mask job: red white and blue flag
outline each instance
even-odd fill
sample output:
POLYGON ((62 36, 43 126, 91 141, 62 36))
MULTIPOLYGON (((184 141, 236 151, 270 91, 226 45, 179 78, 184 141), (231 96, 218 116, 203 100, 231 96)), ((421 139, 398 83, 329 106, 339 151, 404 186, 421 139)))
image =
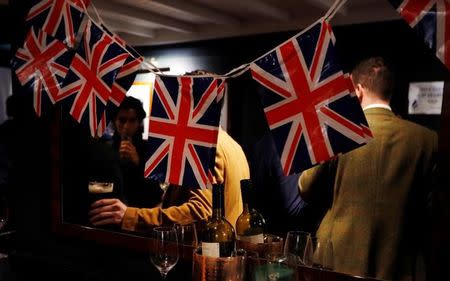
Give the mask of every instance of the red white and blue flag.
POLYGON ((91 0, 43 0, 41 1, 34 1, 36 3, 30 10, 26 18, 31 24, 42 29, 49 34, 66 43, 70 47, 75 47, 76 35, 83 19, 85 9, 89 4, 91 0))
POLYGON ((69 111, 73 118, 83 125, 89 126, 90 130, 92 136, 96 136, 98 124, 106 105, 110 98, 113 84, 119 72, 128 56, 128 53, 97 25, 90 20, 86 27, 81 41, 71 64, 62 89, 57 99, 62 100, 64 110, 69 111))
POLYGON ((166 182, 189 187, 198 187, 205 188, 211 180, 210 176, 214 167, 219 122, 225 84, 224 80, 211 77, 202 77, 182 76, 176 77, 156 76, 155 87, 149 124, 149 157, 146 163, 144 173, 146 177, 152 176, 166 182))
POLYGON ((389 0, 389 1, 405 20, 418 34, 422 38, 423 38, 426 44, 446 66, 450 69, 450 1, 446 0, 389 0))
POLYGON ((253 62, 250 66, 253 78, 264 87, 262 100, 267 121, 274 138, 285 175, 300 172, 316 164, 321 163, 340 153, 346 152, 358 147, 367 142, 372 136, 348 75, 343 73, 337 61, 332 30, 328 23, 324 21, 319 21, 259 59, 253 62))
POLYGON ((113 84, 111 93, 110 98, 107 104, 100 121, 98 127, 97 136, 102 136, 111 120, 111 117, 118 108, 120 104, 126 96, 127 91, 129 90, 133 83, 140 68, 140 66, 143 61, 143 57, 138 54, 134 49, 126 45, 125 41, 115 34, 111 32, 105 27, 102 26, 106 32, 109 32, 111 36, 115 39, 116 43, 119 43, 122 47, 128 51, 129 55, 125 61, 122 67, 119 71, 113 84))
POLYGON ((12 61, 12 66, 21 84, 27 89, 31 90, 33 95, 33 103, 36 114, 40 116, 56 102, 63 81, 66 76, 73 55, 63 43, 37 28, 32 27, 29 32, 24 42, 23 47, 18 49, 12 61))

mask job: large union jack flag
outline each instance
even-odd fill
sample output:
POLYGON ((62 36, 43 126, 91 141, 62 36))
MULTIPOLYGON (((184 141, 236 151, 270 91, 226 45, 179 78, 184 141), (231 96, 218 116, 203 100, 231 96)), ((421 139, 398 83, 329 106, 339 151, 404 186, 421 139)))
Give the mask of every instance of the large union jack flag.
POLYGON ((64 42, 70 47, 74 47, 77 33, 83 18, 85 9, 89 4, 91 0, 43 0, 39 1, 33 1, 36 3, 30 10, 26 18, 26 20, 30 22, 35 26, 39 27, 47 33, 64 42))
POLYGON ((250 66, 253 78, 264 87, 263 92, 263 102, 265 114, 279 153, 282 166, 285 174, 297 173, 314 165, 325 161, 338 153, 345 152, 357 147, 367 142, 371 135, 370 131, 360 105, 353 91, 352 85, 348 75, 344 74, 337 62, 334 45, 334 38, 331 28, 327 22, 319 21, 298 35, 289 40, 254 62, 250 66))
POLYGON ((55 103, 63 80, 66 76, 73 55, 62 42, 54 38, 38 28, 31 28, 24 42, 23 47, 18 49, 12 61, 12 66, 20 82, 26 89, 30 89, 33 93, 33 103, 36 114, 40 117, 44 111, 55 103))
POLYGON ((194 77, 186 76, 174 77, 156 76, 155 88, 149 125, 149 140, 150 148, 148 152, 150 156, 146 163, 144 173, 146 177, 153 176, 170 183, 184 186, 205 188, 210 180, 211 172, 214 166, 215 154, 222 101, 225 84, 223 80, 210 77, 194 77))
POLYGON ((115 41, 128 51, 129 55, 125 61, 122 67, 119 71, 113 84, 111 93, 110 98, 107 104, 100 121, 98 127, 97 135, 100 137, 104 134, 108 124, 111 120, 111 117, 125 97, 127 92, 132 85, 135 79, 141 64, 143 61, 143 57, 138 54, 134 49, 126 45, 125 41, 117 35, 110 32, 107 28, 103 27, 105 31, 109 32, 111 36, 115 39, 115 41))
POLYGON ((83 125, 89 126, 91 134, 94 137, 97 133, 97 128, 106 104, 110 98, 112 87, 117 75, 128 55, 124 49, 116 43, 114 43, 112 38, 93 22, 89 21, 85 29, 82 40, 73 59, 62 89, 58 97, 59 100, 63 100, 63 108, 71 113, 74 119, 83 125))
POLYGON ((450 69, 450 1, 446 0, 389 0, 389 1, 405 20, 418 34, 422 39, 423 37, 426 44, 446 66, 450 69))

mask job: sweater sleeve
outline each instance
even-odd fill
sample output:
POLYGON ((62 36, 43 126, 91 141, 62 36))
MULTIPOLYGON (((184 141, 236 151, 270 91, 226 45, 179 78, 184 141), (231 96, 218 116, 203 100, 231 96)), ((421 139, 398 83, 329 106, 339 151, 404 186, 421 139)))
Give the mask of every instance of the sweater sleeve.
POLYGON ((187 202, 179 206, 174 206, 167 208, 158 207, 149 209, 145 208, 140 209, 132 207, 128 207, 122 221, 122 229, 130 231, 139 231, 146 228, 147 225, 157 226, 172 223, 178 223, 185 224, 197 221, 206 220, 211 215, 212 209, 212 195, 210 190, 205 190, 197 189, 190 192, 190 198, 187 202))

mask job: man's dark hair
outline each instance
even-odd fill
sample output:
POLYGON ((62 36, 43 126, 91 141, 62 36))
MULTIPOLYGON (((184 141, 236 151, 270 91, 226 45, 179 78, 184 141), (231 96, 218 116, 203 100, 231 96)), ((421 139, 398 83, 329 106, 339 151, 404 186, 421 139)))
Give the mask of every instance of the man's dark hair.
POLYGON ((378 95, 384 100, 389 101, 392 95, 393 86, 394 82, 393 74, 389 68, 386 62, 383 58, 379 57, 372 57, 362 61, 353 69, 352 74, 353 84, 361 84, 365 88, 378 95))
POLYGON ((127 110, 132 109, 136 111, 137 117, 140 123, 146 117, 146 113, 140 100, 130 96, 126 96, 125 98, 120 105, 118 109, 115 113, 113 118, 114 120, 117 116, 118 112, 123 109, 123 110, 127 110))

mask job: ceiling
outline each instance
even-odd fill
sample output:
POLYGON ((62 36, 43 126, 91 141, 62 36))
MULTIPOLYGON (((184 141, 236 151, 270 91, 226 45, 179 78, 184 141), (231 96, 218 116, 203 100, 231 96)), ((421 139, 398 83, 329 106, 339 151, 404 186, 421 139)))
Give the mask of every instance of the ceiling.
MULTIPOLYGON (((131 45, 138 46, 146 46, 178 43, 272 32, 300 30, 306 27, 324 15, 336 0, 130 0, 90 0, 97 9, 89 8, 88 13, 95 21, 99 21, 95 10, 97 10, 102 22, 113 31, 117 33, 131 45)), ((332 25, 350 24, 397 19, 400 17, 386 0, 348 0, 331 21, 332 25)), ((0 6, 8 5, 8 0, 0 0, 0 6)))
MULTIPOLYGON (((214 0, 92 0, 103 22, 112 30, 119 34, 131 45, 139 46, 168 44, 263 33, 293 30, 299 30, 311 24, 326 13, 335 0, 228 0, 224 1, 214 0)), ((337 25, 397 19, 399 16, 386 0, 349 0, 335 16, 330 23, 337 25)), ((90 7, 89 12, 92 18, 97 19, 94 10, 90 7)))

